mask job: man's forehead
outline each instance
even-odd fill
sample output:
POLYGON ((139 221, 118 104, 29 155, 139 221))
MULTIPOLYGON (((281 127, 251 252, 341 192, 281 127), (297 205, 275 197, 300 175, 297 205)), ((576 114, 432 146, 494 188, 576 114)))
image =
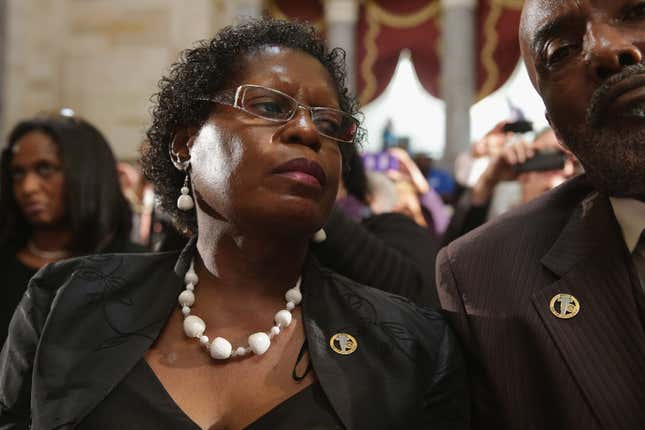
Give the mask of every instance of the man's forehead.
POLYGON ((520 35, 526 42, 531 43, 537 31, 547 23, 568 12, 580 6, 581 0, 527 0, 523 8, 520 35))

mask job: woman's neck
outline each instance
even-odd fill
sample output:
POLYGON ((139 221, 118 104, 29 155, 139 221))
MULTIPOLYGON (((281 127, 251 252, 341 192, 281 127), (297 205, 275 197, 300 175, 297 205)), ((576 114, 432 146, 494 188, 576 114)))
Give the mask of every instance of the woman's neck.
POLYGON ((38 249, 45 251, 49 251, 53 252, 66 250, 71 241, 71 234, 67 228, 61 227, 34 227, 31 235, 29 239, 38 249))
POLYGON ((195 259, 195 270, 204 269, 203 274, 209 278, 208 283, 217 284, 217 289, 252 290, 256 293, 263 294, 283 293, 288 287, 294 285, 301 273, 308 249, 308 239, 279 238, 257 235, 250 236, 238 234, 226 223, 222 222, 214 229, 200 229, 197 242, 198 255, 195 259))

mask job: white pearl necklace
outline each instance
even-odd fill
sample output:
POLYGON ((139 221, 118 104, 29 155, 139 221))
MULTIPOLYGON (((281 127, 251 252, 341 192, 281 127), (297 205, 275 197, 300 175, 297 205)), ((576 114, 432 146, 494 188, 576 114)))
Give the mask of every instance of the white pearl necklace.
POLYGON ((259 332, 251 334, 248 338, 248 346, 240 346, 234 349, 231 343, 223 337, 217 337, 211 341, 204 333, 206 329, 206 323, 199 317, 191 314, 191 307, 195 302, 195 288, 199 280, 194 270, 194 259, 184 277, 185 289, 180 294, 178 299, 184 319, 183 328, 187 337, 197 339, 210 353, 211 357, 218 360, 244 356, 251 352, 257 355, 262 355, 269 349, 272 339, 279 334, 281 330, 289 326, 292 321, 291 311, 302 302, 302 296, 300 291, 301 277, 297 281, 296 286, 288 290, 285 294, 286 308, 277 312, 274 317, 275 325, 267 332, 259 332))

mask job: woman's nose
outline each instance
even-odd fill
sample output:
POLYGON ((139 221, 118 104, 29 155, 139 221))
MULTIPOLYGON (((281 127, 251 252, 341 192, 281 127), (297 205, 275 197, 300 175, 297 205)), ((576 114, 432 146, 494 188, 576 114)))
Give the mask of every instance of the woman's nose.
POLYGON ((24 195, 28 195, 32 194, 36 192, 40 189, 41 182, 41 178, 34 172, 26 172, 24 177, 21 180, 18 185, 18 191, 24 195))
POLYGON ((320 150, 321 142, 321 137, 317 129, 312 120, 310 112, 307 109, 301 108, 296 111, 293 118, 286 123, 283 127, 282 137, 285 142, 293 144, 298 144, 307 146, 316 151, 320 150))

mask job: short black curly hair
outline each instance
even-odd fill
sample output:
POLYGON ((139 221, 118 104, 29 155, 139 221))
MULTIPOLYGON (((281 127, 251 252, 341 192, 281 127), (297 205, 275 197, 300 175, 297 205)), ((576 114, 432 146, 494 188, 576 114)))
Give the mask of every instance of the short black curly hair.
MULTIPOLYGON (((141 164, 145 175, 154 185, 162 207, 170 215, 181 232, 188 235, 198 232, 195 211, 184 212, 177 209, 176 202, 185 174, 174 167, 169 157, 169 147, 176 132, 192 128, 198 128, 205 122, 214 107, 197 99, 210 97, 229 83, 244 55, 266 46, 280 46, 300 50, 313 56, 326 68, 336 86, 341 110, 354 115, 358 114, 358 105, 355 98, 349 92, 345 82, 345 52, 339 48, 328 50, 319 33, 310 25, 296 22, 263 18, 224 28, 212 39, 198 42, 194 48, 183 51, 178 62, 171 66, 168 75, 163 77, 158 84, 160 91, 153 97, 152 124, 146 133, 147 141, 143 147, 141 164)), ((359 145, 364 136, 361 132, 354 143, 359 145)))

